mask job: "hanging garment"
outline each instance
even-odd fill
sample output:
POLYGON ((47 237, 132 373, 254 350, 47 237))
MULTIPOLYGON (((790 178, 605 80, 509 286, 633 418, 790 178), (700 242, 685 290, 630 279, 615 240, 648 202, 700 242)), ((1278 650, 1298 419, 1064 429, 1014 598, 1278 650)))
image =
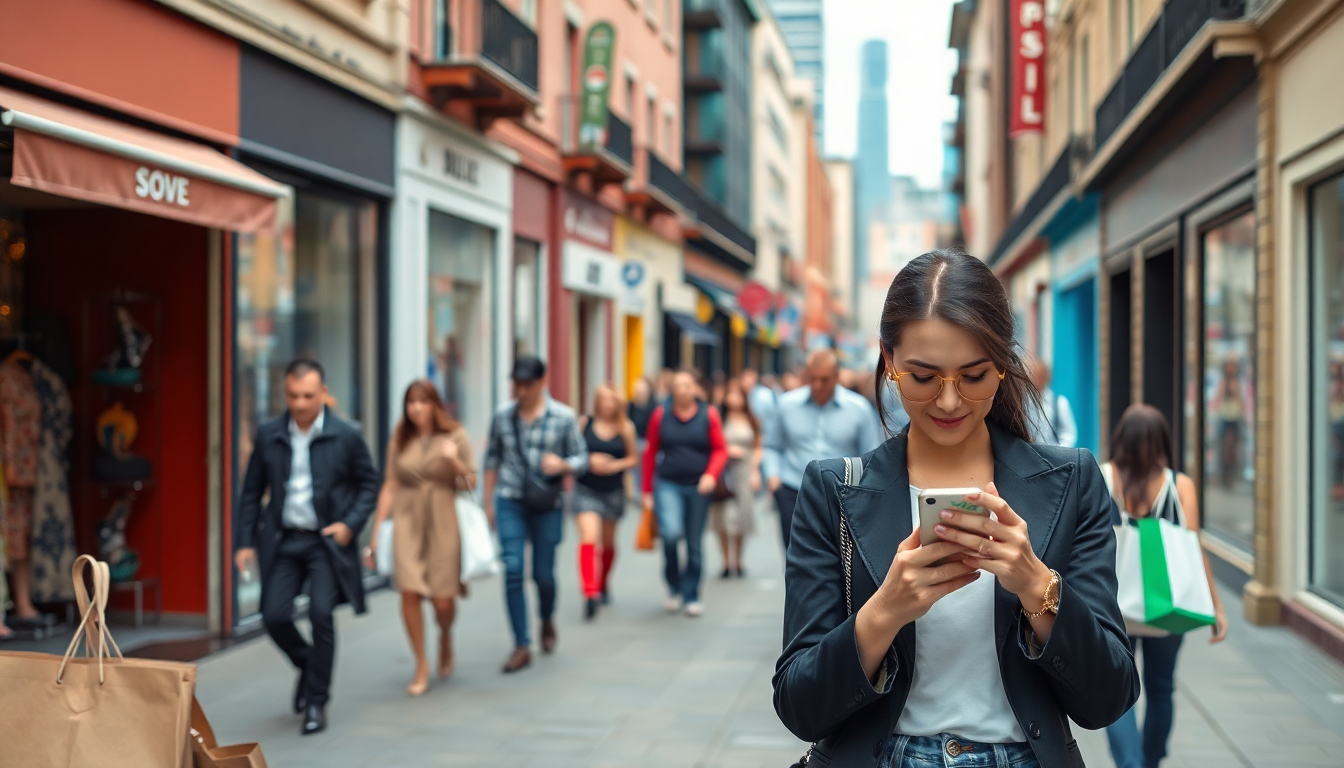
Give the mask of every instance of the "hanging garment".
POLYGON ((9 498, 1 513, 0 525, 6 540, 8 559, 10 563, 27 559, 33 520, 33 489, 36 484, 41 425, 41 406, 30 372, 12 359, 0 364, 0 464, 4 465, 5 479, 9 489, 9 498))
POLYGON ((35 602, 57 602, 73 598, 69 574, 76 554, 76 547, 68 482, 68 448, 73 436, 73 408, 65 384, 54 371, 39 360, 33 360, 31 376, 41 404, 41 432, 39 446, 37 484, 34 490, 32 535, 29 555, 32 565, 31 596, 35 602))

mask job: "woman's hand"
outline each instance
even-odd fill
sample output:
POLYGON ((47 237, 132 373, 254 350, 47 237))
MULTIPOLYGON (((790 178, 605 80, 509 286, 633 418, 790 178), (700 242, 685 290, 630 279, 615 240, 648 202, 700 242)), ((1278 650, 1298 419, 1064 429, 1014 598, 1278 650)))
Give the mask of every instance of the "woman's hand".
POLYGON ((708 496, 713 493, 717 485, 717 480, 712 474, 706 473, 700 477, 697 486, 697 490, 700 495, 708 496))
POLYGON ((884 614, 899 620, 897 629, 925 615, 935 602, 944 596, 974 581, 979 577, 978 566, 956 556, 968 554, 967 549, 962 545, 946 541, 934 542, 927 546, 921 546, 920 532, 917 528, 900 544, 883 583, 874 597, 884 614))
POLYGON ((750 476, 750 488, 753 494, 759 493, 762 485, 760 474, 758 471, 753 471, 750 476))
POLYGON ((611 455, 599 452, 589 453, 589 471, 595 475, 605 476, 613 474, 612 466, 616 461, 611 455))
POLYGON ((376 570, 376 566, 377 548, 375 544, 371 544, 365 547, 363 560, 366 568, 371 571, 376 570))
POLYGON ((993 574, 1004 588, 1015 595, 1029 612, 1041 610, 1045 591, 1052 577, 1051 571, 1041 562, 1032 549, 1026 524, 997 493, 995 485, 991 482, 984 492, 967 495, 967 500, 990 510, 996 518, 950 510, 940 511, 943 522, 934 528, 941 539, 962 545, 968 552, 965 562, 993 574))
POLYGON ((1216 644, 1221 642, 1227 638, 1229 628, 1229 624, 1223 607, 1220 601, 1215 607, 1215 623, 1212 629, 1212 635, 1209 641, 1210 644, 1216 644))
POLYGON ((921 547, 919 530, 917 526, 908 538, 901 543, 882 584, 872 598, 859 609, 856 617, 855 630, 861 663, 869 679, 873 680, 890 645, 901 628, 926 614, 936 601, 980 578, 978 569, 958 556, 968 553, 961 545, 941 540, 921 547))
POLYGON ((747 449, 736 445, 728 445, 727 450, 728 455, 731 459, 740 460, 746 458, 749 453, 747 449))
POLYGON ((457 460, 459 456, 459 449, 457 443, 451 439, 440 440, 442 455, 451 461, 457 460))

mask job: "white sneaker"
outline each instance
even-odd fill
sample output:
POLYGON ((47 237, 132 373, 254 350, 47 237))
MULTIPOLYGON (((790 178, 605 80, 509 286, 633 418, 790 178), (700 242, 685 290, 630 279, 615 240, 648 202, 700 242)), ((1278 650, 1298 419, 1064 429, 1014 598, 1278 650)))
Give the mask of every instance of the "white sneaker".
POLYGON ((685 612, 688 617, 700 617, 704 611, 703 604, 697 601, 689 604, 685 607, 685 612))
POLYGON ((674 595, 667 598, 665 602, 665 610, 670 613, 674 613, 678 612, 682 609, 683 603, 682 597, 678 595, 674 595))

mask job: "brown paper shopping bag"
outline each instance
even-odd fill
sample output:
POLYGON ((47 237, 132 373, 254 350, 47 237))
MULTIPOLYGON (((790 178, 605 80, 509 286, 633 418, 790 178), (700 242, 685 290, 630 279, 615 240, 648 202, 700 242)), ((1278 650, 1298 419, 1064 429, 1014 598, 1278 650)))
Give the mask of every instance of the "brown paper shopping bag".
POLYGON ((85 554, 77 559, 72 568, 76 595, 82 619, 64 656, 27 652, 0 652, 0 763, 25 768, 190 768, 190 753, 187 735, 196 674, 195 664, 123 658, 105 625, 105 611, 110 579, 107 565, 85 554), (90 598, 83 579, 84 565, 91 565, 94 589, 90 598), (82 639, 86 656, 74 656, 82 639))
POLYGON ((192 768, 268 768, 259 744, 247 743, 220 747, 208 719, 198 701, 193 698, 191 720, 192 768))

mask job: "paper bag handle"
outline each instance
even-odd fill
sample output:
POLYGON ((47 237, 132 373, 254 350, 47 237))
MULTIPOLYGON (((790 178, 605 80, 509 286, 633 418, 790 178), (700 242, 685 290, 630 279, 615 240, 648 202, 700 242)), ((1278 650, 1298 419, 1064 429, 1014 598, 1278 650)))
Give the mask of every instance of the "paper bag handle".
POLYGON ((109 646, 122 659, 122 654, 106 625, 105 611, 110 588, 110 570, 108 564, 88 555, 80 555, 72 565, 72 577, 76 599, 82 618, 71 640, 58 671, 56 684, 61 685, 66 665, 75 652, 80 640, 84 640, 86 656, 99 658, 99 684, 105 683, 103 660, 109 657, 109 646), (83 575, 86 564, 92 567, 93 595, 89 596, 83 575))

